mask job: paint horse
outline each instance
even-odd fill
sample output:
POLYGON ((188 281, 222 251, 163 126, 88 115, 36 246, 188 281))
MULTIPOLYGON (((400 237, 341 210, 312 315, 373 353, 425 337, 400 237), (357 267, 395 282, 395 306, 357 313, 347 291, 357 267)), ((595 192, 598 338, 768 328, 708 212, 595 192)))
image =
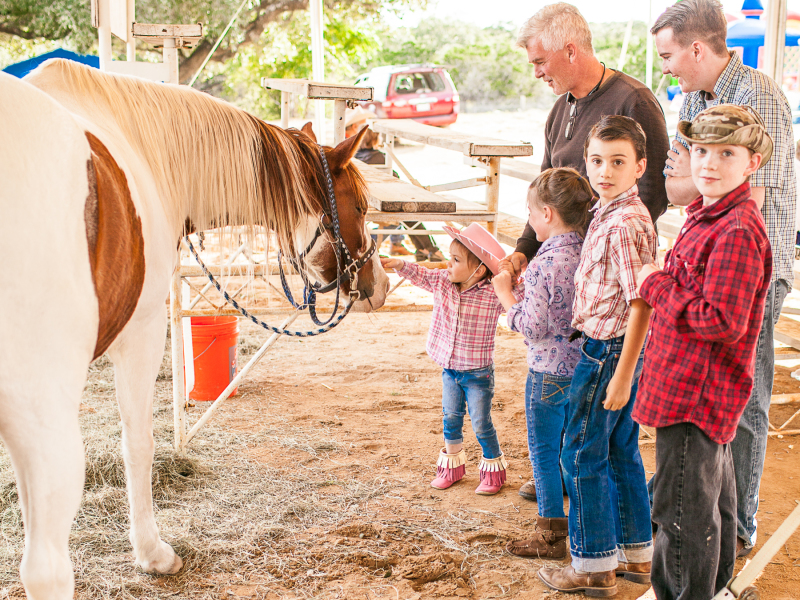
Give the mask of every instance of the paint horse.
MULTIPOLYGON (((297 257, 311 245, 302 262, 322 284, 337 280, 337 260, 319 148, 307 133, 273 127, 228 104, 191 89, 101 73, 70 61, 49 61, 23 81, 0 73, 0 253, 4 266, 0 297, 0 434, 10 454, 15 472, 25 529, 25 548, 19 572, 27 594, 33 600, 65 600, 73 598, 74 576, 68 553, 68 534, 81 499, 85 460, 77 418, 88 365, 106 351, 114 364, 117 396, 123 427, 122 442, 130 506, 131 540, 137 565, 149 573, 176 573, 183 564, 170 545, 161 540, 154 516, 150 475, 154 449, 151 419, 154 384, 163 354, 167 322, 165 307, 171 276, 179 261, 178 246, 184 232, 233 224, 272 229, 283 252, 297 257)), ((361 134, 324 151, 332 176, 343 241, 354 259, 368 255, 371 241, 365 227, 366 185, 351 160, 361 141, 361 134)), ((357 272, 357 302, 365 311, 383 305, 389 282, 374 253, 357 272)), ((348 280, 340 288, 348 295, 348 280)))

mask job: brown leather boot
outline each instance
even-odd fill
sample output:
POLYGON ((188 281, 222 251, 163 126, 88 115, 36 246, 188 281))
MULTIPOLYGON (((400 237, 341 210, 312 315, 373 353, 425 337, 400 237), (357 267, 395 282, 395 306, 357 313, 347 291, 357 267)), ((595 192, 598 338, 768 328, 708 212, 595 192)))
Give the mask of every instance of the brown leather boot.
POLYGON ((643 584, 650 584, 651 562, 634 563, 626 563, 620 562, 617 567, 615 572, 618 577, 622 577, 633 582, 643 584))
POLYGON ((616 595, 617 589, 615 571, 588 573, 577 571, 571 566, 560 568, 541 568, 538 572, 539 578, 549 587, 555 590, 565 592, 584 592, 586 596, 599 597, 612 597, 616 595))
POLYGON ((568 535, 568 518, 551 518, 537 517, 535 531, 532 539, 511 541, 506 545, 506 549, 511 555, 527 558, 564 558, 566 554, 566 539, 568 535))
POLYGON ((529 481, 523 484, 518 491, 518 495, 530 501, 535 502, 537 501, 536 488, 535 481, 533 476, 529 481))

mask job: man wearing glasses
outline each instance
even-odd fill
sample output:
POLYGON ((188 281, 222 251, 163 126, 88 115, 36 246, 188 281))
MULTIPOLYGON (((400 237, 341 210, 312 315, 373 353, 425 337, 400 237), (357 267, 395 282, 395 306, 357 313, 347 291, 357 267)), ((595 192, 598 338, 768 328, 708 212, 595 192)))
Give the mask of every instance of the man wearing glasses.
MULTIPOLYGON (((648 209, 654 222, 668 208, 662 162, 670 147, 663 111, 653 93, 641 82, 623 73, 607 67, 594 56, 591 32, 586 21, 574 6, 564 3, 556 3, 544 7, 521 27, 516 44, 525 49, 530 63, 534 66, 535 77, 547 83, 559 97, 547 119, 545 133, 545 153, 541 166, 542 170, 554 167, 572 167, 585 176, 584 143, 591 128, 603 115, 622 115, 630 117, 640 124, 646 134, 648 166, 639 184, 639 196, 648 209)), ((505 262, 518 275, 524 272, 528 262, 536 253, 540 245, 531 226, 527 225, 515 251, 505 262)), ((523 488, 519 494, 534 500, 534 494, 525 495, 523 488)))

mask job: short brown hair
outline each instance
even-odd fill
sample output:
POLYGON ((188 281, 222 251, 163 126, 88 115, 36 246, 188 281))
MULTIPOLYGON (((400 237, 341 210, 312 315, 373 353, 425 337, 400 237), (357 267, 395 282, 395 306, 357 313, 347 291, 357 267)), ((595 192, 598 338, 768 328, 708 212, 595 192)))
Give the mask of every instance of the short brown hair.
POLYGON ((633 145, 637 162, 646 158, 646 136, 641 126, 634 120, 629 117, 621 115, 606 115, 599 120, 591 129, 584 145, 584 158, 586 158, 590 141, 594 138, 604 141, 627 140, 633 145))
POLYGON ((687 47, 695 41, 703 41, 717 56, 727 56, 728 52, 726 40, 727 34, 727 22, 722 4, 717 0, 682 0, 665 10, 658 18, 650 31, 654 36, 661 29, 671 28, 676 42, 683 48, 687 47))
POLYGON ((531 183, 528 193, 528 202, 540 206, 548 206, 558 214, 564 224, 585 237, 591 217, 590 208, 593 201, 593 192, 588 181, 575 170, 570 168, 552 168, 544 171, 531 183))

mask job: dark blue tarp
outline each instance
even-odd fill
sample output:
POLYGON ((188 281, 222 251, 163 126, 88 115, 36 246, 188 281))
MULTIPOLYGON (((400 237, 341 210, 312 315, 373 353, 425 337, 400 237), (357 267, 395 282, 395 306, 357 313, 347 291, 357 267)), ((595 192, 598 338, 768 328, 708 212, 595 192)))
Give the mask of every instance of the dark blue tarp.
POLYGON ((62 49, 58 49, 39 56, 16 63, 8 66, 2 71, 21 78, 47 60, 53 58, 62 58, 85 64, 99 69, 99 57, 88 55, 80 55, 70 51, 62 49))

